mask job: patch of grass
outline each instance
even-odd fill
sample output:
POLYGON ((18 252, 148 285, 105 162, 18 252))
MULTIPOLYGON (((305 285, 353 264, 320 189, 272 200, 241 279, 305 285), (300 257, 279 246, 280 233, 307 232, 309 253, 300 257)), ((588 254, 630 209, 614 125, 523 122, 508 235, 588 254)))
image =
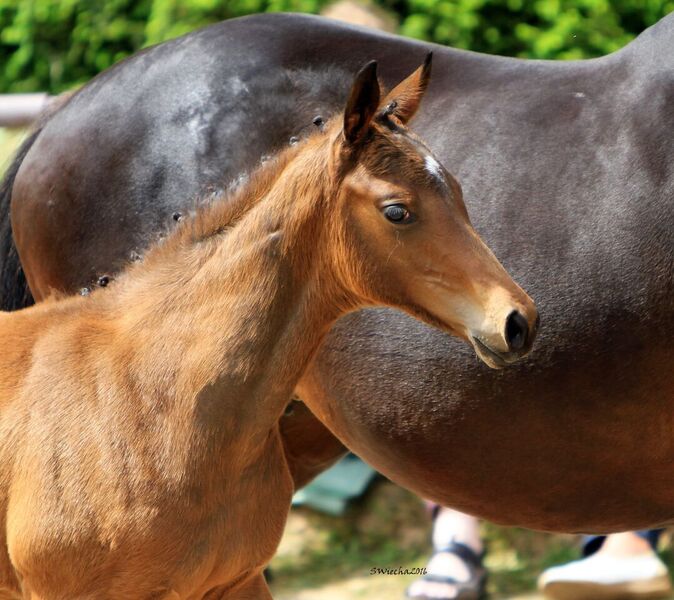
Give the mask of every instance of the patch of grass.
MULTIPOLYGON (((365 498, 352 505, 343 517, 330 517, 305 509, 293 509, 279 553, 272 563, 274 578, 273 590, 281 600, 341 600, 357 598, 403 598, 405 589, 415 576, 370 576, 371 567, 423 567, 430 556, 430 519, 419 498, 387 481, 380 480, 375 483, 365 498)), ((488 588, 492 598, 497 599, 531 594, 536 588, 536 581, 541 572, 550 566, 562 564, 579 558, 579 537, 574 535, 556 535, 509 527, 503 527, 484 522, 481 526, 488 550, 486 562, 489 572, 488 588)), ((669 539, 664 538, 662 557, 672 570, 674 566, 674 556, 669 539)))
POLYGON ((285 537, 279 552, 271 565, 274 575, 275 589, 287 591, 311 588, 356 577, 369 576, 371 568, 422 567, 427 559, 430 524, 420 499, 388 482, 378 481, 364 498, 352 504, 344 516, 335 517, 319 514, 307 509, 292 510, 285 537))
POLYGON ((489 550, 485 561, 489 571, 489 591, 496 597, 505 597, 535 590, 538 577, 542 571, 551 566, 564 563, 579 558, 579 543, 578 536, 568 535, 554 535, 517 528, 502 527, 486 522, 482 522, 482 534, 489 550))

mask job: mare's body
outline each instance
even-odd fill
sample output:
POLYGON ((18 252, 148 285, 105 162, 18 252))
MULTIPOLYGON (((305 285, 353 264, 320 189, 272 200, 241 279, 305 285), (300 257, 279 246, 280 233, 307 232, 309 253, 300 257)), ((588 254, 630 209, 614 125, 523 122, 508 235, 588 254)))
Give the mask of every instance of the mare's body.
MULTIPOLYGON (((302 386, 303 399, 344 442, 396 481, 437 500, 498 521, 551 529, 578 530, 620 530, 674 519, 674 372, 672 368, 674 225, 674 16, 669 16, 618 53, 597 60, 563 63, 506 59, 435 47, 436 75, 416 126, 445 164, 458 175, 469 197, 475 226, 539 303, 545 323, 533 358, 506 372, 490 372, 461 344, 392 311, 368 311, 347 317, 333 330, 302 386)), ((330 113, 344 98, 336 81, 367 56, 385 60, 384 80, 390 81, 418 60, 429 45, 308 17, 267 15, 227 22, 146 51, 97 77, 46 124, 27 153, 14 184, 12 212, 17 246, 32 289, 39 300, 50 287, 75 291, 103 274, 112 274, 172 223, 171 214, 186 211, 202 192, 225 187, 253 162, 307 128, 315 115, 330 113)), ((297 463, 320 467, 341 449, 319 426, 317 437, 287 439, 297 463)))

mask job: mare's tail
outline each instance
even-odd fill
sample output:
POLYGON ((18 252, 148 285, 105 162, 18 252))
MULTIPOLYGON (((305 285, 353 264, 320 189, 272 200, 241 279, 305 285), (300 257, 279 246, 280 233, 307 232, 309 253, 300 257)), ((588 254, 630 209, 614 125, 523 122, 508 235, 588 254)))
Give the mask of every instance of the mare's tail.
POLYGON ((10 218, 10 203, 14 181, 17 173, 23 160, 42 129, 38 126, 22 144, 8 169, 0 186, 0 310, 7 311, 19 309, 34 304, 18 255, 12 232, 10 218))

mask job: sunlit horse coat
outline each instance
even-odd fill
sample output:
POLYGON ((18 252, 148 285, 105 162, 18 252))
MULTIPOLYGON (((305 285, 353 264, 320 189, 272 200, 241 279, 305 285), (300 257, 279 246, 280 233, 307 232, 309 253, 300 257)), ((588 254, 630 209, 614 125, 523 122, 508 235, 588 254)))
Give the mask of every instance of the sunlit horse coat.
MULTIPOLYGON (((310 409, 318 396, 327 396, 331 410, 317 415, 339 439, 397 482, 447 504, 499 521, 549 529, 590 530, 624 529, 674 520, 674 370, 671 365, 674 330, 674 15, 668 16, 622 50, 604 58, 580 62, 523 61, 435 47, 435 77, 416 127, 441 159, 461 180, 475 225, 518 281, 538 300, 544 325, 532 358, 506 372, 490 372, 466 345, 438 334, 391 310, 368 311, 345 319, 330 337, 298 391, 310 409)), ((392 83, 419 61, 430 45, 311 17, 292 15, 263 15, 222 23, 140 53, 97 77, 41 128, 12 167, 3 198, 6 229, 10 192, 15 242, 33 293, 40 300, 51 286, 72 291, 115 271, 173 223, 172 214, 187 211, 200 193, 225 187, 264 155, 311 127, 314 117, 331 112, 343 99, 339 79, 372 55, 383 62, 383 80, 392 83)), ((305 412, 285 418, 287 454, 300 481, 339 455, 342 446, 305 412)), ((4 280, 17 275, 17 261, 4 258, 4 280)), ((5 288, 5 305, 23 292, 5 288)))

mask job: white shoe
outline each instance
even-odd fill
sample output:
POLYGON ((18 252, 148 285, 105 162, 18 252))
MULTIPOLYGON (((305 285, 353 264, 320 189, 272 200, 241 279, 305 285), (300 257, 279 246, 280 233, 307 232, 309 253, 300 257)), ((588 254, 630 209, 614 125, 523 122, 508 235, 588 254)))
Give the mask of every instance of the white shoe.
POLYGON ((538 581, 538 587, 545 597, 556 600, 615 600, 668 598, 673 591, 667 568, 655 553, 627 558, 609 556, 599 553, 586 558, 548 569, 541 574, 538 581))

